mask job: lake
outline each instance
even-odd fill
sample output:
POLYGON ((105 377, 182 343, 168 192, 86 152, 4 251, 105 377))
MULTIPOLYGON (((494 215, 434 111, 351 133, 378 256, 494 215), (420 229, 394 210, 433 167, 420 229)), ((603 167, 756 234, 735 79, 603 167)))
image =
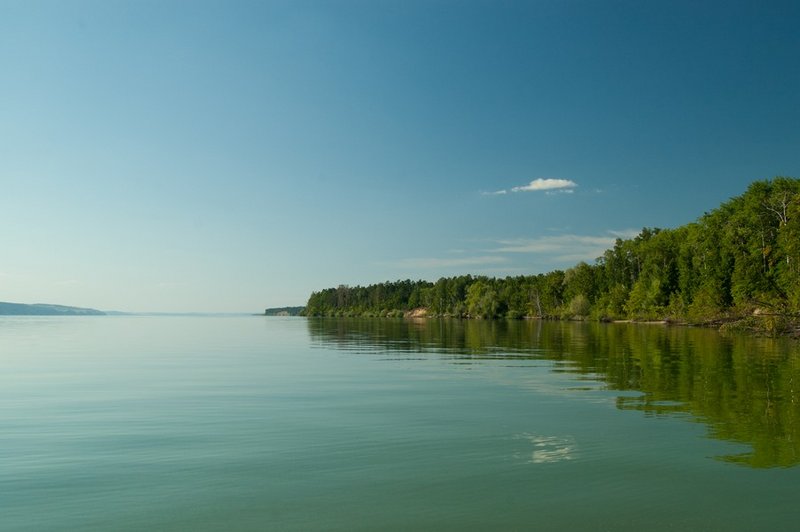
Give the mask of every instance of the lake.
POLYGON ((103 316, 97 317, 1 317, 0 331, 0 530, 796 530, 800 519, 800 349, 796 342, 727 335, 708 330, 650 325, 507 321, 226 317, 103 316))

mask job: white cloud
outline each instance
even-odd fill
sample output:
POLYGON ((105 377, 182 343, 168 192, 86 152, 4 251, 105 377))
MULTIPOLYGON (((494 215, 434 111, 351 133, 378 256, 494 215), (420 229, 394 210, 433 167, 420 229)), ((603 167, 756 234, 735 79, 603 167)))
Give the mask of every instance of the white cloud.
MULTIPOLYGON (((525 185, 517 186, 510 189, 511 192, 543 191, 547 194, 567 193, 571 194, 578 185, 574 181, 566 179, 542 178, 538 178, 525 185)), ((509 190, 503 189, 492 192, 482 192, 481 194, 485 196, 492 196, 508 194, 509 190)))
POLYGON ((484 266, 509 262, 507 258, 499 256, 480 256, 478 257, 450 258, 409 258, 400 260, 399 264, 408 268, 445 268, 467 266, 484 266))
POLYGON ((497 241, 502 246, 492 251, 496 252, 517 253, 550 253, 568 248, 582 247, 613 246, 615 240, 615 236, 586 236, 569 234, 554 236, 544 236, 532 239, 518 239, 497 241))
POLYGON ((603 256, 606 250, 613 248, 617 238, 627 239, 637 235, 638 231, 627 229, 619 231, 608 230, 597 235, 582 235, 570 233, 552 234, 538 237, 496 240, 491 244, 478 250, 450 249, 443 252, 451 256, 406 258, 391 262, 391 266, 409 270, 468 270, 474 274, 482 272, 493 275, 530 273, 532 263, 544 268, 560 268, 571 267, 581 261, 592 263, 598 258, 603 256), (522 257, 527 254, 534 257, 522 257))
POLYGON ((626 230, 617 231, 609 230, 608 233, 618 238, 623 239, 632 239, 639 235, 642 230, 634 229, 624 229, 626 230))
POLYGON ((494 253, 522 253, 546 256, 549 261, 563 263, 575 263, 581 261, 592 261, 603 255, 606 250, 613 247, 617 237, 621 236, 622 232, 613 232, 609 231, 608 234, 599 236, 587 235, 566 234, 553 236, 544 236, 528 239, 514 239, 497 241, 498 247, 490 251, 494 253))
POLYGON ((569 191, 578 186, 574 181, 566 179, 538 178, 526 185, 514 187, 510 190, 513 192, 538 191, 549 191, 558 190, 569 191))

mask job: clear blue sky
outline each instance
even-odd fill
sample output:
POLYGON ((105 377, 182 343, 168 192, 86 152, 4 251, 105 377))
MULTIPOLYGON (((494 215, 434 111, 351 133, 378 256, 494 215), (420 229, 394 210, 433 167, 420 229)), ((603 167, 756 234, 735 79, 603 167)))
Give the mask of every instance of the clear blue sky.
POLYGON ((597 257, 619 235, 629 235, 644 226, 675 227, 691 221, 759 180, 780 175, 800 177, 800 11, 797 1, 399 1, 68 1, 0 0, 0 301, 45 302, 127 311, 259 311, 268 306, 304 304, 312 289, 400 279, 430 279, 465 273, 501 276, 545 272, 597 257))

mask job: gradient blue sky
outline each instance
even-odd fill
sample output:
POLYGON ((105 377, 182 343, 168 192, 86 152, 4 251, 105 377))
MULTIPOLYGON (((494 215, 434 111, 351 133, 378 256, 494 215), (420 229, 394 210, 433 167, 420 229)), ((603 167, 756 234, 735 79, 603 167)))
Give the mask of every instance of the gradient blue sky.
POLYGON ((0 0, 0 301, 47 302, 126 311, 259 311, 268 306, 304 304, 310 292, 330 286, 470 273, 502 276, 545 272, 597 257, 619 235, 627 236, 644 226, 674 227, 691 221, 762 178, 800 175, 800 3, 760 1, 421 1, 70 1, 0 0), (549 189, 531 183, 570 186, 549 189))

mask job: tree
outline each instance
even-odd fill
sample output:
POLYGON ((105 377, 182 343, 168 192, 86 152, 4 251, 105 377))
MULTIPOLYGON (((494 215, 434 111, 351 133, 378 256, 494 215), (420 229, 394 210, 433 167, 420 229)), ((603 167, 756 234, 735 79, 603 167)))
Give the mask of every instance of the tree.
POLYGON ((470 317, 487 318, 493 318, 497 316, 499 307, 499 303, 497 294, 490 282, 486 278, 481 278, 474 282, 467 290, 466 303, 467 311, 470 317))
POLYGON ((625 309, 629 317, 634 319, 651 320, 657 319, 662 315, 663 308, 659 303, 661 291, 661 283, 658 278, 641 276, 634 285, 630 293, 625 309))

